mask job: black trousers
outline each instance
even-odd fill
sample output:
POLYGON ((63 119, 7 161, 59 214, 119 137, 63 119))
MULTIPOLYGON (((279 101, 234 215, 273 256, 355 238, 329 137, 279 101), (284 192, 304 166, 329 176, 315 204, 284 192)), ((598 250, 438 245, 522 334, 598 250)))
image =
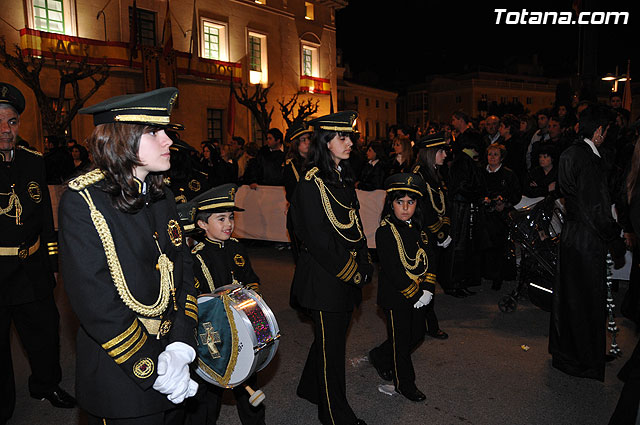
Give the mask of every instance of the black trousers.
POLYGON ((28 386, 31 394, 40 394, 55 390, 61 381, 61 370, 59 358, 59 314, 52 294, 44 299, 21 305, 0 306, 0 391, 2 395, 0 399, 0 421, 8 419, 12 416, 15 406, 16 397, 15 392, 15 384, 10 343, 10 326, 13 322, 27 355, 32 373, 29 378, 28 386))
MULTIPOLYGON (((187 400, 187 413, 185 425, 215 425, 219 417, 220 413, 225 389, 208 383, 203 380, 197 375, 192 375, 197 381, 199 385, 198 391, 195 397, 187 400)), ((244 387, 246 384, 256 391, 257 387, 257 375, 254 374, 243 383, 232 389, 236 402, 237 409, 240 420, 243 425, 265 425, 265 408, 262 403, 257 407, 253 407, 249 401, 249 394, 244 387)))
POLYGON ((380 345, 372 350, 372 355, 383 369, 393 370, 395 388, 407 391, 415 390, 415 373, 411 358, 411 353, 423 339, 425 334, 425 306, 419 309, 409 308, 388 309, 384 311, 387 322, 387 339, 380 345))
POLYGON ((427 306, 421 309, 424 310, 424 314, 426 318, 426 323, 428 333, 429 332, 435 333, 440 329, 434 306, 435 302, 435 294, 434 294, 431 301, 427 306))
POLYGON ((347 332, 353 312, 328 312, 313 310, 308 312, 314 321, 314 340, 310 348, 306 363, 297 390, 297 394, 313 403, 318 405, 318 415, 322 424, 329 425, 350 425, 358 419, 346 399, 345 357, 347 332))
POLYGON ((184 410, 181 406, 168 411, 159 412, 155 414, 133 418, 122 418, 114 419, 97 417, 89 414, 87 416, 88 418, 87 425, 182 425, 184 420, 184 410))

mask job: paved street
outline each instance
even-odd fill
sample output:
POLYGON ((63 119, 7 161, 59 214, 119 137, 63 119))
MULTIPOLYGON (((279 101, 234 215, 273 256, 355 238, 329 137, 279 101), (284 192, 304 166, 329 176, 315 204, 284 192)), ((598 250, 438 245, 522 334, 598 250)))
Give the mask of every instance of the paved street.
MULTIPOLYGON (((462 300, 437 293, 436 310, 442 327, 451 337, 444 341, 427 338, 413 354, 418 386, 427 396, 426 402, 413 403, 396 394, 392 396, 381 393, 377 387, 383 383, 366 360, 367 351, 384 340, 384 321, 375 304, 376 278, 364 291, 364 304, 354 315, 347 346, 347 388, 349 400, 356 413, 370 425, 459 424, 607 424, 623 385, 615 376, 633 350, 637 340, 632 324, 627 319, 617 318, 620 330, 618 341, 624 357, 608 364, 604 383, 567 376, 552 368, 547 350, 549 315, 523 300, 514 313, 501 313, 497 306, 498 297, 514 288, 509 283, 498 293, 491 290, 488 282, 477 288, 479 294, 462 300), (528 351, 521 349, 522 344, 531 347, 528 351)), ((288 305, 289 290, 294 268, 290 252, 263 245, 250 247, 252 263, 261 280, 265 299, 277 318, 282 335, 279 351, 272 363, 259 375, 259 382, 266 395, 267 424, 317 424, 316 407, 295 396, 295 390, 312 338, 311 326, 288 305)), ((27 391, 28 364, 14 334, 12 340, 18 395, 18 404, 11 425, 63 424, 68 425, 85 424, 84 416, 78 409, 68 410, 53 409, 48 403, 30 399, 27 391)), ((73 394, 74 384, 76 318, 70 310, 62 287, 57 287, 56 294, 61 315, 61 351, 63 363, 63 387, 73 394)), ((230 396, 218 423, 224 425, 241 424, 230 396)), ((615 301, 618 306, 627 287, 623 283, 615 301)))

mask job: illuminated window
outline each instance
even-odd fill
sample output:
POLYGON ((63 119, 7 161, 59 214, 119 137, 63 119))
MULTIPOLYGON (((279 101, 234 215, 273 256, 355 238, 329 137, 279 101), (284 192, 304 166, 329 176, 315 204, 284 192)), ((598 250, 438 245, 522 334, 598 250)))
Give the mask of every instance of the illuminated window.
POLYGON ((225 61, 228 61, 227 38, 227 28, 226 24, 216 22, 205 19, 202 20, 201 53, 203 58, 225 61))
POLYGON ((305 75, 317 77, 319 76, 318 63, 318 48, 307 45, 302 45, 302 74, 305 75))
POLYGON ((313 4, 309 2, 305 2, 305 19, 310 20, 314 20, 314 6, 313 4))
POLYGON ((251 84, 265 84, 268 82, 267 63, 267 55, 266 36, 263 34, 249 32, 248 37, 249 47, 248 45, 249 61, 249 74, 251 84))
POLYGON ((75 0, 25 0, 26 7, 29 12, 27 18, 27 24, 29 28, 33 28, 42 31, 77 36, 76 27, 75 0))
POLYGON ((35 28, 44 31, 58 33, 64 33, 64 19, 63 2, 60 0, 34 0, 34 14, 35 28))

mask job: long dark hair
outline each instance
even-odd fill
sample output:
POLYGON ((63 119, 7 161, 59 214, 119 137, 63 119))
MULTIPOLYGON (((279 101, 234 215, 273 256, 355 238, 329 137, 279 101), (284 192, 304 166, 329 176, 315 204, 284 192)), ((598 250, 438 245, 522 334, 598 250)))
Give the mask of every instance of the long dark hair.
POLYGON ((408 191, 400 190, 395 190, 397 191, 387 192, 385 199, 384 206, 381 215, 381 221, 385 219, 388 216, 395 217, 392 204, 398 199, 408 196, 413 200, 417 201, 416 205, 416 209, 411 219, 412 223, 415 223, 420 230, 422 227, 422 213, 421 202, 422 197, 416 193, 408 191))
MULTIPOLYGON (((320 129, 314 132, 305 164, 305 169, 309 170, 314 167, 318 167, 319 171, 317 175, 324 181, 331 184, 339 184, 341 176, 342 182, 350 186, 354 186, 355 178, 348 160, 344 160, 339 163, 341 170, 338 175, 335 163, 328 148, 328 143, 335 137, 342 133, 320 129)), ((350 137, 347 133, 346 137, 350 137)))
POLYGON ((416 162, 420 167, 420 171, 425 179, 429 180, 438 184, 440 184, 443 180, 436 163, 436 156, 438 151, 443 148, 439 146, 437 147, 425 148, 421 148, 418 153, 416 162))
MULTIPOLYGON (((110 195, 113 206, 122 212, 134 213, 140 210, 144 205, 145 199, 139 196, 139 187, 134 178, 134 167, 144 165, 140 162, 138 154, 141 136, 146 133, 159 130, 157 127, 136 124, 118 123, 110 123, 97 125, 88 140, 89 148, 92 154, 94 165, 103 171, 106 177, 102 189, 110 195)), ((163 174, 151 173, 146 177, 148 195, 152 201, 164 198, 163 183, 163 174)))

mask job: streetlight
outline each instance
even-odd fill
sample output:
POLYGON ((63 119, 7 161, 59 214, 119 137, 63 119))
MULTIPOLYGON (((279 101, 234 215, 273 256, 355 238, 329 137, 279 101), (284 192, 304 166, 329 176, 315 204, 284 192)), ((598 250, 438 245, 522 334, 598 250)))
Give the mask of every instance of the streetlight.
POLYGON ((627 76, 626 74, 618 75, 619 70, 617 65, 615 74, 608 73, 603 78, 602 76, 601 80, 606 81, 613 81, 612 91, 617 93, 618 89, 618 82, 622 82, 627 81, 627 76))

